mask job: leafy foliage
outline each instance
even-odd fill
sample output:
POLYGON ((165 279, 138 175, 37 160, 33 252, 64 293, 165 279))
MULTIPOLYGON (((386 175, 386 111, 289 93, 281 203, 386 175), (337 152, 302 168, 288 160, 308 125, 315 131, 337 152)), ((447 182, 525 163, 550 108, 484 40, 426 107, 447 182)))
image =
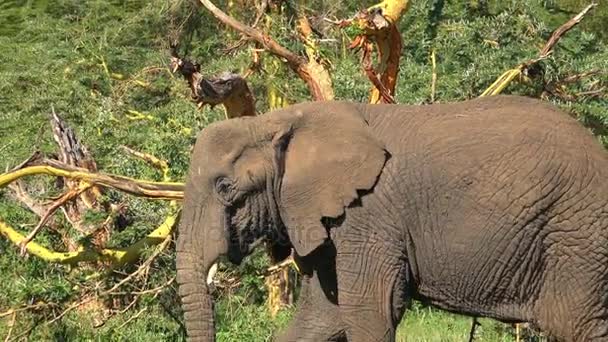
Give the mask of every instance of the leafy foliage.
MULTIPOLYGON (((159 172, 123 154, 118 145, 130 146, 169 161, 172 179, 183 180, 188 165, 190 148, 201 128, 224 117, 221 108, 198 110, 191 104, 185 83, 167 70, 169 38, 179 36, 182 51, 202 64, 206 75, 228 70, 242 72, 249 66, 251 53, 245 47, 227 56, 221 51, 240 38, 233 32, 227 31, 210 16, 187 1, 63 1, 3 2, 0 6, 0 168, 11 167, 26 158, 35 146, 52 153, 54 148, 47 117, 51 107, 63 115, 90 148, 102 171, 160 181, 159 172)), ((534 58, 553 30, 582 7, 582 1, 456 1, 426 0, 415 2, 400 24, 404 44, 396 97, 398 103, 424 104, 430 101, 432 69, 429 56, 437 51, 437 100, 443 102, 476 97, 502 72, 530 58, 534 58)), ((13 334, 26 333, 35 326, 30 335, 33 340, 183 340, 183 329, 175 284, 156 294, 145 294, 128 312, 104 318, 93 304, 75 309, 56 323, 37 325, 60 314, 68 305, 98 292, 100 288, 115 283, 115 276, 92 282, 89 278, 97 271, 86 267, 75 269, 45 263, 32 257, 24 260, 10 243, 0 238, 0 312, 37 303, 54 303, 47 307, 19 312, 13 334), (95 329, 100 319, 106 323, 95 329)), ((570 111, 608 147, 608 102, 605 92, 597 97, 579 94, 608 85, 608 50, 603 24, 608 15, 605 4, 596 9, 593 18, 565 35, 550 58, 542 62, 542 76, 530 76, 529 82, 510 85, 506 92, 540 97, 544 84, 595 69, 598 74, 564 85, 565 93, 578 96, 567 98, 549 95, 548 99, 570 111)), ((292 309, 285 310, 273 321, 264 306, 265 289, 256 271, 268 264, 263 253, 257 253, 240 267, 224 270, 242 279, 238 287, 219 293, 218 315, 220 340, 264 340, 289 320, 292 309)), ((345 18, 373 2, 308 0, 306 7, 320 42, 321 54, 330 64, 337 99, 367 101, 370 86, 362 72, 357 57, 347 50, 348 37, 322 18, 345 18)), ((439 340, 438 332, 450 339, 463 339, 470 327, 470 320, 416 305, 400 330, 400 338, 439 340)), ((127 202, 130 221, 124 230, 113 232, 110 246, 125 246, 142 237, 160 222, 166 213, 166 203, 142 200, 111 192, 106 195, 127 202)), ((257 110, 267 111, 266 88, 270 82, 292 103, 310 99, 305 86, 289 69, 282 67, 251 75, 248 81, 257 99, 257 110)), ((302 52, 294 32, 295 3, 285 2, 268 15, 266 30, 284 46, 302 52)), ((25 232, 37 223, 35 217, 15 204, 4 190, 0 192, 1 218, 25 232)), ((165 284, 175 274, 171 247, 153 263, 146 280, 151 287, 165 284)), ((511 340, 512 329, 489 321, 482 328, 484 339, 496 341, 511 340)), ((47 230, 37 236, 37 241, 58 250, 65 248, 60 236, 47 230)), ((246 22, 252 22, 256 14, 237 0, 229 13, 246 22)), ((129 304, 129 297, 106 298, 120 311, 129 304)), ((0 319, 0 335, 7 335, 12 315, 0 319)), ((45 181, 36 178, 33 188, 42 189, 45 181)), ((116 271, 133 272, 135 265, 116 271)))

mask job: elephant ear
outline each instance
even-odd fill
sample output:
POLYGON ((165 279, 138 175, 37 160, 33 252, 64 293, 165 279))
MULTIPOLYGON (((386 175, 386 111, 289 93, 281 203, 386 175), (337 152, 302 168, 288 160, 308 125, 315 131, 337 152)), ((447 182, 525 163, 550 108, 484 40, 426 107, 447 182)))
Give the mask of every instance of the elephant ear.
POLYGON ((343 214, 345 208, 358 198, 358 190, 369 190, 374 186, 386 161, 388 155, 383 144, 372 135, 369 127, 363 116, 355 105, 336 104, 318 104, 312 104, 283 116, 285 122, 273 140, 276 167, 281 175, 280 180, 279 205, 281 217, 286 227, 290 240, 299 256, 306 256, 325 241, 329 237, 328 232, 322 222, 322 217, 337 218, 343 214))

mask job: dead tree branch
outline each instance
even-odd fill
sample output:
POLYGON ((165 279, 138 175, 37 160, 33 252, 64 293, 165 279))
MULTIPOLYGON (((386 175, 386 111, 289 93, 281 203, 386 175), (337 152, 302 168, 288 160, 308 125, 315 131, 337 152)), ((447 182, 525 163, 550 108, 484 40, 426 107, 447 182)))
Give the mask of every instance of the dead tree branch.
POLYGON ((162 242, 157 248, 153 254, 143 263, 139 266, 137 270, 130 274, 119 282, 113 285, 111 288, 104 291, 97 296, 91 296, 79 302, 72 304, 61 313, 45 324, 51 324, 59 320, 69 312, 76 308, 94 300, 99 297, 107 296, 120 287, 145 271, 154 260, 166 247, 169 243, 171 239, 171 235, 167 235, 162 242))
POLYGON ((184 184, 172 182, 158 182, 142 181, 123 176, 113 175, 101 173, 92 173, 79 168, 67 165, 55 160, 47 159, 42 159, 24 168, 0 175, 0 188, 14 181, 23 177, 40 174, 62 177, 66 177, 71 179, 84 181, 94 185, 112 188, 135 196, 159 199, 172 199, 179 200, 183 199, 184 184))
POLYGON ((532 66, 549 57, 555 46, 563 36, 563 35, 579 23, 590 10, 598 5, 594 2, 589 5, 579 13, 555 30, 543 48, 541 49, 537 58, 532 59, 520 64, 514 68, 509 70, 504 73, 491 85, 479 96, 487 96, 496 95, 500 93, 516 78, 521 75, 532 66))
POLYGON ((149 182, 132 179, 127 177, 88 172, 82 169, 54 160, 41 158, 29 158, 26 163, 22 163, 19 168, 5 174, 0 174, 0 188, 27 176, 39 174, 46 174, 80 181, 78 189, 67 193, 58 200, 41 216, 41 220, 37 227, 26 237, 5 223, 0 220, 0 234, 16 245, 21 246, 29 253, 37 256, 47 261, 65 264, 76 264, 82 262, 89 262, 108 261, 115 265, 119 265, 132 262, 137 259, 145 246, 158 244, 164 238, 169 235, 175 224, 177 217, 175 201, 183 199, 184 189, 184 183, 160 182, 149 182), (148 235, 129 247, 122 249, 95 249, 81 248, 75 251, 67 252, 54 252, 32 241, 31 241, 53 211, 60 207, 68 199, 89 188, 91 184, 116 189, 137 196, 162 199, 171 199, 174 212, 167 217, 163 223, 148 235))
POLYGON ((362 49, 362 63, 365 73, 371 81, 373 86, 370 96, 370 103, 395 103, 394 98, 402 46, 402 40, 396 24, 401 17, 409 8, 410 4, 409 0, 384 0, 378 4, 359 12, 351 19, 336 22, 340 27, 353 26, 360 32, 354 39, 349 48, 354 49, 362 49), (371 60, 375 44, 378 63, 374 68, 371 60))
POLYGON ((53 213, 59 208, 69 201, 75 198, 85 191, 89 189, 92 185, 84 183, 80 185, 77 189, 71 189, 51 204, 46 213, 44 213, 36 227, 30 232, 27 237, 20 242, 21 250, 21 256, 25 255, 26 251, 27 244, 33 240, 33 239, 44 226, 53 213))
POLYGON ((192 98, 197 104, 198 109, 208 104, 214 106, 221 104, 225 107, 226 118, 232 118, 244 116, 256 116, 255 103, 255 99, 245 79, 241 76, 237 74, 226 72, 211 78, 205 78, 200 71, 200 64, 183 59, 178 54, 174 45, 171 52, 171 68, 173 72, 179 71, 189 84, 192 98))

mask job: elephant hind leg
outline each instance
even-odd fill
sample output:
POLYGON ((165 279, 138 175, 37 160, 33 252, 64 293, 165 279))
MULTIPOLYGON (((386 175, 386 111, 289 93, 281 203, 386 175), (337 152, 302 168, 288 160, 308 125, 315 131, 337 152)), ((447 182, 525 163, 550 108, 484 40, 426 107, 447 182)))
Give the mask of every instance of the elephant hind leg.
POLYGON ((556 276, 545 280, 539 299, 536 304, 536 325, 545 332, 561 340, 577 342, 598 341, 608 341, 608 284, 602 272, 584 272, 580 271, 591 269, 601 270, 604 268, 584 263, 573 263, 565 265, 556 272, 556 276))

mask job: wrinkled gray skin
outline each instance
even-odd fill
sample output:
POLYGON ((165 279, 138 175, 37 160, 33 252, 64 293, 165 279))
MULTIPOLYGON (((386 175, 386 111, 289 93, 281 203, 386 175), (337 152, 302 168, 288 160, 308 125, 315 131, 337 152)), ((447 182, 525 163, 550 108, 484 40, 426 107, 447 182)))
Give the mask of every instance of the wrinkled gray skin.
POLYGON ((507 322, 530 322, 546 333, 565 341, 608 341, 608 154, 581 124, 549 104, 523 97, 497 96, 462 102, 422 106, 353 104, 344 102, 304 103, 252 118, 240 118, 215 123, 201 132, 193 153, 179 232, 177 258, 178 280, 189 341, 214 341, 213 305, 205 281, 209 269, 220 255, 225 255, 238 265, 260 239, 268 243, 274 259, 286 258, 292 246, 305 276, 296 316, 279 341, 395 341, 395 329, 411 300, 418 299, 446 310, 476 316, 488 316, 507 322))

